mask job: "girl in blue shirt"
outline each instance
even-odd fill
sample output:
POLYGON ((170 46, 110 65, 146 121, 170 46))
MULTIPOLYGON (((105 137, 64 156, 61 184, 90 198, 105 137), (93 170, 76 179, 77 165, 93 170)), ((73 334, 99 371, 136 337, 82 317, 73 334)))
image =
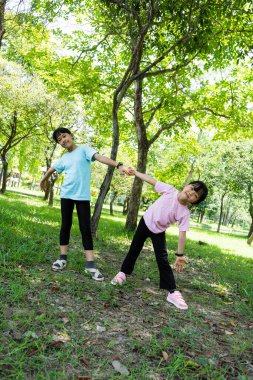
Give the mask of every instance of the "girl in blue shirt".
POLYGON ((90 147, 85 145, 77 146, 74 142, 71 132, 66 128, 61 127, 55 130, 53 134, 53 139, 68 151, 51 166, 43 177, 40 183, 41 190, 45 191, 48 178, 56 171, 60 173, 64 172, 65 176, 60 195, 61 199, 61 210, 62 220, 60 232, 60 257, 53 263, 52 268, 55 271, 59 271, 66 267, 67 263, 67 252, 69 243, 71 226, 74 207, 76 205, 80 231, 82 236, 82 241, 85 252, 87 262, 85 272, 90 273, 93 279, 97 281, 103 281, 104 277, 96 267, 94 263, 93 242, 91 231, 90 195, 91 165, 92 161, 96 160, 104 164, 113 166, 120 170, 122 174, 129 174, 129 169, 125 167, 121 162, 117 163, 113 160, 107 157, 99 155, 97 151, 90 147))

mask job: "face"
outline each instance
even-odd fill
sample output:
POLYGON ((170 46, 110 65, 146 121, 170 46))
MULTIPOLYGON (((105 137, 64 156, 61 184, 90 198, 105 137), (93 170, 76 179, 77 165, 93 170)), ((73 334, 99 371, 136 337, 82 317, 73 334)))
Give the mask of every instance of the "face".
POLYGON ((199 197, 198 193, 194 190, 194 186, 192 185, 186 185, 183 190, 178 194, 180 194, 179 199, 180 203, 185 204, 185 205, 190 203, 193 204, 197 202, 199 198, 199 197))
POLYGON ((61 133, 61 134, 57 136, 57 141, 63 148, 68 149, 66 150, 72 149, 73 145, 73 139, 72 135, 71 135, 67 133, 61 133))

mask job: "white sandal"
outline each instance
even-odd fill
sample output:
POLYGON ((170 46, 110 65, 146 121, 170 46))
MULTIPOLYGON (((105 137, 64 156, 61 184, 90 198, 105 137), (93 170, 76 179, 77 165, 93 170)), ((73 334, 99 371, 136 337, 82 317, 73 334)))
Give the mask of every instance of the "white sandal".
POLYGON ((96 281, 103 281, 104 279, 104 277, 98 269, 94 268, 86 268, 85 271, 85 273, 87 273, 91 275, 92 279, 94 279, 96 281))
POLYGON ((55 271, 59 271, 65 268, 67 264, 67 261, 62 259, 59 259, 55 261, 52 265, 52 270, 55 271))

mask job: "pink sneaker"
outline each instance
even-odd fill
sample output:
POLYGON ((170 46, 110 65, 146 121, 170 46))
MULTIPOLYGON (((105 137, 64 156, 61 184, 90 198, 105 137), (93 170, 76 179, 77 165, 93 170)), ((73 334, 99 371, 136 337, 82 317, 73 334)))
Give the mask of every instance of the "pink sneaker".
POLYGON ((169 293, 167 297, 167 301, 173 304, 178 308, 183 310, 187 310, 188 308, 188 306, 184 300, 180 292, 178 291, 174 291, 173 293, 169 293))
POLYGON ((121 285, 126 281, 126 277, 125 273, 121 272, 120 272, 111 280, 111 284, 115 285, 117 284, 121 285))

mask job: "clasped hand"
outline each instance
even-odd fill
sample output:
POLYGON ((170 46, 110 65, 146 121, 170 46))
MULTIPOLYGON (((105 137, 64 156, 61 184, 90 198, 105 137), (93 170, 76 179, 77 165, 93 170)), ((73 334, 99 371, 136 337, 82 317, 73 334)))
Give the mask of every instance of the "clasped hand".
POLYGON ((121 173, 122 174, 126 174, 130 176, 136 175, 135 174, 135 169, 134 169, 131 167, 130 167, 123 166, 119 167, 119 169, 121 173))

